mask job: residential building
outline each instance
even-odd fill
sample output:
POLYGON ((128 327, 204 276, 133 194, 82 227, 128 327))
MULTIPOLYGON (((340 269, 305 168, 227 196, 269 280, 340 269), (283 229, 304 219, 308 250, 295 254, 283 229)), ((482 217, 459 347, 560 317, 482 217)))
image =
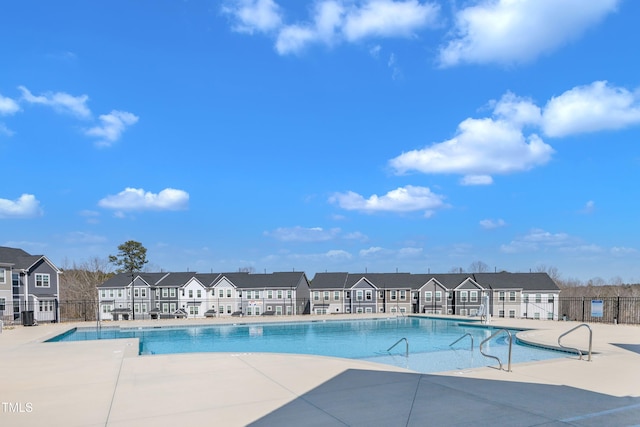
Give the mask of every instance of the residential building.
POLYGON ((34 322, 57 322, 61 319, 59 306, 60 292, 59 286, 61 270, 57 267, 44 255, 31 255, 22 249, 7 247, 0 247, 0 319, 7 321, 17 321, 32 318, 34 322))
POLYGON ((304 272, 279 272, 268 274, 230 273, 141 273, 132 275, 128 273, 117 274, 98 287, 101 320, 127 320, 133 318, 153 318, 182 317, 197 318, 213 316, 243 316, 308 314, 310 309, 309 283, 304 272), (131 294, 132 283, 133 283, 133 298, 131 294), (116 299, 116 295, 123 296, 116 299))

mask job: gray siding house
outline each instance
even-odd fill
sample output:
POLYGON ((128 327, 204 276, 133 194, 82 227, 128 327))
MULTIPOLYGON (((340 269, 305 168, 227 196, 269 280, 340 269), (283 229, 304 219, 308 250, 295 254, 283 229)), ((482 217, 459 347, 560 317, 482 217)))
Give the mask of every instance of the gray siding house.
POLYGON ((31 255, 22 249, 6 247, 0 247, 0 318, 5 321, 16 321, 20 319, 28 319, 32 317, 35 322, 58 322, 60 318, 59 301, 60 297, 59 282, 61 271, 48 259, 43 255, 31 255), (22 314, 30 311, 29 315, 22 314))

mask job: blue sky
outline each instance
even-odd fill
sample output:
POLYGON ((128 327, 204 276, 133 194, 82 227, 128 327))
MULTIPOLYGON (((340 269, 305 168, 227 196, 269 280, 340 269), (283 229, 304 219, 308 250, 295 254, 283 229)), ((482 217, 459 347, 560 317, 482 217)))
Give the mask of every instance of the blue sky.
POLYGON ((0 188, 0 245, 18 247, 62 265, 116 253, 118 244, 133 239, 146 245, 151 268, 178 271, 233 271, 246 266, 262 271, 319 271, 441 273, 479 261, 498 271, 524 272, 542 265, 557 267, 564 278, 640 281, 638 209, 640 158, 640 59, 638 53, 640 2, 628 0, 518 0, 436 1, 346 0, 112 1, 106 2, 25 0, 0 3, 0 158, 3 166, 0 188))

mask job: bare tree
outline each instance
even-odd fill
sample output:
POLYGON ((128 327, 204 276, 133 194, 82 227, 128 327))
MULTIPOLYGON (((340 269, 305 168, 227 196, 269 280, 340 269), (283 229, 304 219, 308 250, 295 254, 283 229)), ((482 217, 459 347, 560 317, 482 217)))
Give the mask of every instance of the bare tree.
POLYGON ((450 273, 463 273, 464 271, 465 270, 461 267, 453 267, 447 272, 450 273))
POLYGON ((64 300, 72 300, 76 301, 85 300, 95 300, 97 296, 97 286, 105 281, 112 275, 108 260, 94 257, 78 264, 74 261, 71 265, 66 259, 62 267, 63 273, 61 276, 61 295, 64 300))
POLYGON ((255 273, 255 268, 251 266, 245 266, 247 267, 242 267, 237 270, 240 272, 251 273, 255 273))
POLYGON ((469 267, 469 272, 476 273, 483 273, 489 271, 489 266, 485 263, 481 261, 476 261, 472 263, 471 263, 469 267))

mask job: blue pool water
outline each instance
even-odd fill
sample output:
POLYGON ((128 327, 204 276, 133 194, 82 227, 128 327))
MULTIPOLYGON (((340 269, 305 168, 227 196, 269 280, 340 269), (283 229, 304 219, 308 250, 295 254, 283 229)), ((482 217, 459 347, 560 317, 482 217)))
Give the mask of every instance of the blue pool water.
MULTIPOLYGON (((390 319, 297 322, 293 323, 241 324, 173 327, 76 329, 48 341, 77 341, 103 339, 139 338, 141 354, 164 354, 198 352, 222 352, 245 353, 268 352, 321 355, 364 360, 398 366, 425 373, 464 369, 483 366, 497 366, 497 361, 484 357, 479 351, 479 343, 497 330, 453 321, 421 318, 388 318, 390 319), (471 352, 471 339, 467 336, 452 347, 451 343, 469 332, 474 338, 474 348, 471 352), (406 345, 404 339, 388 352, 391 346, 404 337, 409 344, 409 355, 406 357, 406 345)), ((515 336, 511 363, 542 360, 567 356, 567 354, 516 344, 515 336)), ((485 353, 498 356, 506 367, 508 352, 508 341, 504 333, 486 343, 484 349, 485 353)))

